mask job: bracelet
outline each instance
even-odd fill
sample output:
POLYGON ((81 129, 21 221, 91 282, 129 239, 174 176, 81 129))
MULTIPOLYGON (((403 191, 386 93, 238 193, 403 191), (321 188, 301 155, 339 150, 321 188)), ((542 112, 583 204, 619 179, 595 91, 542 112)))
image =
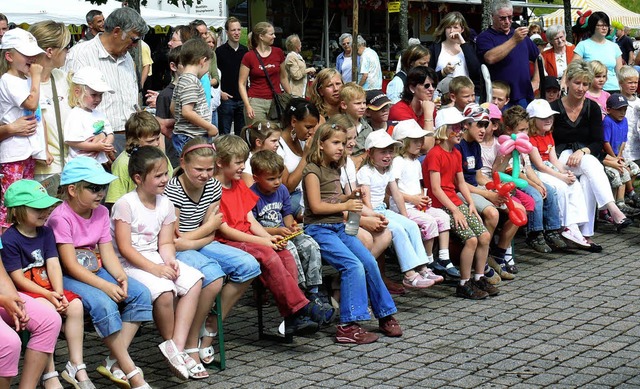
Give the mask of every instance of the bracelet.
POLYGON ((586 152, 582 149, 579 150, 583 152, 583 155, 586 155, 586 152))
POLYGON ((435 120, 433 119, 424 119, 425 122, 432 122, 435 120))

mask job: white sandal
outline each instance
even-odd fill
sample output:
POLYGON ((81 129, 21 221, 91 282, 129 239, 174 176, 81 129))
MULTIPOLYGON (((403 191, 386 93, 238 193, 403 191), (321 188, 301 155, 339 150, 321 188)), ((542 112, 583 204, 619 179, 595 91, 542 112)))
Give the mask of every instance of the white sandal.
POLYGON ((181 353, 186 366, 189 372, 189 378, 196 380, 208 378, 209 375, 205 368, 202 362, 198 363, 190 356, 189 357, 188 353, 196 353, 199 349, 194 348, 192 349, 185 349, 183 353, 181 353), (196 374, 203 373, 203 372, 208 374, 203 376, 199 376, 196 374))
POLYGON ((162 343, 158 346, 169 364, 169 369, 173 372, 175 376, 183 380, 187 380, 189 377, 189 372, 185 362, 182 353, 177 348, 174 342, 170 339, 162 343))
MULTIPOLYGON (((129 380, 136 375, 139 374, 143 377, 143 375, 142 371, 139 367, 135 367, 133 371, 126 375, 126 379, 129 380)), ((149 384, 145 382, 142 386, 140 386, 133 388, 133 387, 130 389, 152 389, 150 385, 149 384)))
MULTIPOLYGON (((59 376, 58 372, 54 370, 55 371, 48 372, 43 374, 41 378, 40 386, 43 388, 44 388, 44 382, 50 379, 55 378, 59 376)), ((62 386, 60 386, 60 389, 62 389, 62 386)))
MULTIPOLYGON (((213 344, 205 348, 199 348, 198 351, 201 362, 204 366, 210 366, 214 361, 214 349, 213 344)), ((214 338, 217 336, 217 332, 209 332, 206 328, 206 318, 200 331, 200 337, 198 347, 200 347, 202 342, 202 338, 207 337, 214 338)))
POLYGON ((86 364, 82 363, 75 366, 69 361, 68 361, 65 367, 65 369, 61 374, 62 378, 76 389, 96 389, 96 388, 90 379, 83 381, 78 381, 76 378, 76 374, 81 370, 86 370, 86 364))

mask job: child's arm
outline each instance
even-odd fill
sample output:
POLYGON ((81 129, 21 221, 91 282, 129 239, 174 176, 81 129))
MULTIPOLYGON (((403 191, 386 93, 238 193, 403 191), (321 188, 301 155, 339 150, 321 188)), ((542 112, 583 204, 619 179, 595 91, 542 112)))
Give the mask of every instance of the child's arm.
POLYGON ((18 294, 16 289, 1 260, 0 261, 0 307, 2 307, 13 321, 14 327, 17 331, 24 330, 29 320, 29 318, 24 307, 24 302, 18 294))
POLYGON ((623 152, 625 148, 626 144, 626 142, 622 142, 619 148, 619 151, 617 157, 619 158, 623 158, 623 152))
POLYGON ((608 141, 604 141, 603 144, 603 148, 606 153, 611 156, 617 158, 617 156, 614 152, 611 145, 608 141))
POLYGON ((181 105, 182 109, 181 113, 184 118, 192 124, 204 129, 207 131, 209 137, 213 137, 218 135, 218 129, 217 127, 200 116, 194 109, 195 103, 181 105))
MULTIPOLYGON (((252 211, 249 211, 247 215, 248 220, 251 225, 250 229, 251 233, 258 237, 266 238, 270 242, 274 242, 274 237, 276 241, 281 239, 284 237, 280 235, 273 235, 268 232, 255 218, 252 211)), ((271 246, 271 244, 268 245, 271 246)))
POLYGON ((464 228, 469 227, 464 216, 458 208, 444 192, 441 186, 441 176, 439 171, 430 171, 430 180, 432 191, 432 195, 442 204, 450 211, 454 219, 456 229, 457 228, 462 227, 464 228))
MULTIPOLYGON (((469 211, 473 218, 473 214, 477 217, 478 221, 482 223, 483 221, 481 217, 477 211, 470 192, 465 184, 464 175, 462 172, 457 172, 455 177, 456 185, 466 201, 468 205, 469 211)), ((468 228, 468 221, 464 217, 465 224, 461 225, 465 228, 468 228)))
POLYGON ((305 187, 306 189, 304 193, 307 198, 311 212, 318 215, 331 214, 347 211, 353 211, 358 212, 362 211, 363 205, 362 200, 355 200, 354 191, 348 196, 342 194, 339 198, 341 202, 337 203, 330 203, 322 202, 320 194, 320 183, 317 175, 313 174, 308 174, 304 177, 305 187))
POLYGON ((219 233, 225 238, 232 241, 245 242, 264 245, 270 246, 271 248, 276 249, 275 245, 270 238, 267 238, 245 233, 238 230, 229 226, 227 223, 223 223, 219 229, 219 233))
POLYGON ((389 182, 387 186, 391 196, 395 201, 398 208, 400 214, 406 217, 407 213, 405 204, 404 199, 399 189, 395 180, 389 182))
POLYGON ((163 260, 164 264, 172 270, 174 274, 170 272, 164 271, 163 277, 174 280, 180 275, 179 265, 176 259, 176 250, 173 239, 174 226, 177 222, 173 222, 168 224, 164 224, 159 232, 158 241, 158 252, 163 260))
POLYGON ((547 174, 557 178, 565 183, 565 184, 570 185, 574 183, 576 179, 572 173, 568 172, 560 172, 553 169, 544 163, 539 153, 538 149, 534 147, 529 154, 530 160, 533 166, 539 171, 547 174))
MULTIPOLYGON (((220 227, 222 223, 223 214, 219 212, 219 207, 220 201, 216 201, 210 205, 206 212, 201 225, 196 229, 191 231, 179 233, 181 238, 191 240, 196 240, 204 238, 211 238, 220 227)), ((176 206, 175 210, 176 220, 180 220, 180 211, 176 206)), ((175 223, 176 231, 179 229, 179 223, 175 223)))
POLYGON ((115 150, 112 143, 107 143, 107 138, 103 141, 98 142, 86 141, 65 141, 66 144, 73 148, 85 151, 92 152, 111 152, 115 150))
POLYGON ((533 169, 526 169, 525 172, 520 174, 520 177, 526 179, 529 184, 540 193, 544 200, 546 198, 547 194, 546 188, 543 183, 539 179, 539 177, 535 173, 531 171, 533 169))
POLYGON ((60 262, 58 257, 51 257, 46 260, 46 264, 47 274, 53 290, 55 294, 53 295, 58 301, 61 306, 59 307, 54 303, 58 312, 65 313, 69 303, 64 295, 62 272, 60 262))
POLYGON ((59 309, 61 306, 59 299, 60 296, 54 291, 50 291, 32 281, 24 276, 22 269, 17 269, 9 274, 10 277, 17 290, 25 292, 40 294, 41 295, 54 305, 56 309, 59 309))
POLYGON ((371 202, 370 191, 370 186, 368 185, 361 185, 359 186, 361 193, 361 198, 363 205, 371 209, 373 209, 371 202))
POLYGON ((31 79, 30 95, 21 103, 21 108, 27 109, 32 111, 36 111, 38 107, 40 98, 40 90, 41 74, 43 69, 42 65, 36 63, 32 63, 29 68, 29 72, 31 79))

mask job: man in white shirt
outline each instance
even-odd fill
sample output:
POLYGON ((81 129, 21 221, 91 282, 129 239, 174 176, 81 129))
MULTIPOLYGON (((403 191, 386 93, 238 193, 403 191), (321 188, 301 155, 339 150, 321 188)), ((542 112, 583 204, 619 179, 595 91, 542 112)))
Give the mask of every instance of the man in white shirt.
POLYGON ((379 58, 376 52, 366 46, 366 42, 363 37, 359 35, 357 38, 358 50, 358 54, 360 57, 360 68, 358 74, 358 84, 362 86, 364 90, 378 89, 382 89, 382 72, 379 58))

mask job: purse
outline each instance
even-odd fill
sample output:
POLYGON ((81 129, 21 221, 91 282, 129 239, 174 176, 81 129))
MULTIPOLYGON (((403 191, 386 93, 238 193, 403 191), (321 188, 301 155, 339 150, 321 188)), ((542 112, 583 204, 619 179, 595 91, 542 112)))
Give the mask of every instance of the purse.
POLYGON ((263 62, 257 50, 253 50, 264 72, 269 86, 272 92, 273 97, 267 117, 271 120, 280 120, 284 112, 292 97, 290 93, 285 92, 277 93, 273 84, 270 79, 269 75, 263 62))
POLYGON ((78 263, 91 272, 95 273, 102 267, 102 263, 100 255, 89 249, 77 248, 75 250, 78 263))

